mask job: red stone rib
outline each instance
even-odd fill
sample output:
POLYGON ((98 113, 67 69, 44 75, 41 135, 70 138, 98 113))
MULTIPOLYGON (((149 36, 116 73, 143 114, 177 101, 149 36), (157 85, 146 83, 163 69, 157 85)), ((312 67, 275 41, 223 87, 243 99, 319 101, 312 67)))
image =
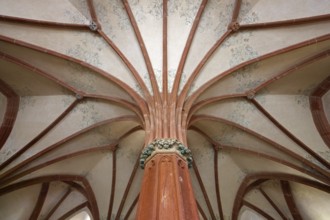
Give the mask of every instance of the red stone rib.
POLYGON ((315 22, 326 21, 330 20, 330 14, 324 14, 326 15, 321 15, 303 18, 293 19, 281 21, 267 22, 262 23, 246 24, 241 24, 240 26, 240 30, 247 30, 256 29, 267 28, 282 27, 296 25, 307 24, 315 22))
POLYGON ((12 130, 17 116, 19 105, 19 97, 10 86, 0 79, 0 93, 1 93, 5 96, 7 100, 7 104, 6 109, 2 123, 0 129, 0 149, 3 147, 10 134, 12 130))
POLYGON ((284 197, 291 214, 295 220, 303 220, 295 203, 292 193, 290 185, 291 184, 287 181, 280 181, 282 190, 283 192, 284 197))
POLYGON ((78 29, 85 30, 89 30, 89 25, 87 24, 81 24, 65 23, 49 21, 38 20, 32 19, 15 17, 11 16, 4 15, 0 15, 0 21, 11 22, 19 23, 21 24, 36 25, 48 27, 59 28, 78 29))
POLYGON ((260 186, 259 190, 266 199, 270 204, 277 212, 282 218, 284 220, 286 220, 287 219, 285 215, 283 213, 279 208, 268 195, 260 186))
POLYGON ((322 101, 322 96, 327 92, 330 90, 330 76, 329 76, 320 84, 310 96, 310 107, 313 117, 314 122, 316 127, 317 128, 320 135, 323 139, 326 145, 330 148, 330 126, 329 122, 325 113, 324 105, 322 101))
POLYGON ((58 208, 69 195, 72 191, 72 190, 70 187, 67 191, 54 206, 47 215, 47 216, 43 219, 48 220, 52 215, 58 208))
POLYGON ((264 211, 258 207, 249 202, 248 202, 244 200, 243 199, 242 205, 243 205, 253 210, 258 213, 264 217, 269 220, 274 220, 274 218, 273 217, 269 215, 264 211))
POLYGON ((30 216, 29 220, 33 220, 38 219, 39 216, 46 199, 49 187, 49 183, 47 182, 48 183, 43 183, 41 188, 37 202, 35 206, 31 215, 30 216))

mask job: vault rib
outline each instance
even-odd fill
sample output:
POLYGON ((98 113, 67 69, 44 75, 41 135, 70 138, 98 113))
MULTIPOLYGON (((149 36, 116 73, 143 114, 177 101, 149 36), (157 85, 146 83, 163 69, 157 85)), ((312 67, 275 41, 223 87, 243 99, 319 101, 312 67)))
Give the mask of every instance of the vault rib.
POLYGON ((175 77, 173 87, 172 86, 171 98, 173 101, 177 98, 179 87, 179 85, 183 71, 188 54, 191 47, 192 42, 196 34, 197 29, 205 8, 208 2, 208 0, 203 0, 200 5, 189 34, 185 45, 184 50, 181 56, 177 71, 175 77))
MULTIPOLYGON (((3 147, 7 140, 13 128, 17 115, 19 108, 19 97, 12 88, 3 81, 0 78, 0 94, 2 94, 6 96, 7 102, 6 109, 3 120, 0 127, 0 151, 2 147, 3 147)), ((2 166, 3 165, 0 165, 0 171, 2 166)))
POLYGON ((234 10, 233 10, 231 22, 236 22, 238 18, 242 2, 242 0, 235 0, 234 10))
POLYGON ((64 87, 69 90, 73 93, 76 94, 77 99, 81 100, 85 97, 90 98, 106 100, 122 105, 129 108, 131 110, 133 110, 142 120, 142 116, 138 109, 134 104, 127 101, 123 99, 118 98, 105 95, 99 95, 87 93, 85 93, 73 87, 48 73, 40 69, 35 66, 23 61, 23 60, 14 57, 7 54, 3 53, 0 52, 0 55, 2 55, 1 59, 11 62, 29 70, 50 80, 64 87))
POLYGON ((89 25, 85 24, 78 24, 68 23, 64 23, 49 21, 38 20, 25 18, 13 17, 15 16, 0 15, 0 21, 10 22, 23 24, 30 25, 35 25, 47 27, 56 28, 65 28, 77 30, 89 30, 89 25))
POLYGON ((132 74, 140 87, 141 87, 142 90, 144 95, 146 96, 146 100, 151 100, 151 96, 150 93, 147 88, 146 85, 137 71, 128 59, 107 35, 103 32, 102 27, 97 17, 96 11, 93 2, 93 0, 87 0, 90 13, 92 18, 96 23, 97 27, 96 28, 97 33, 104 39, 107 43, 117 54, 125 64, 132 74))
POLYGON ((96 199, 93 191, 89 183, 86 179, 87 178, 77 175, 65 175, 59 174, 57 175, 50 175, 42 176, 26 180, 12 184, 0 189, 0 195, 3 195, 19 189, 23 188, 37 184, 44 183, 48 183, 58 181, 63 181, 68 182, 77 181, 82 183, 84 187, 78 184, 82 189, 84 193, 83 194, 86 198, 88 203, 90 206, 90 210, 92 214, 95 219, 99 219, 99 211, 98 211, 96 199))
POLYGON ((73 139, 78 136, 87 132, 93 129, 101 126, 107 124, 120 121, 134 121, 138 122, 138 121, 137 117, 129 115, 125 116, 117 117, 116 118, 105 120, 94 124, 86 128, 82 129, 75 133, 70 135, 54 144, 50 146, 49 146, 41 151, 26 159, 17 165, 9 169, 5 172, 0 175, 0 179, 2 179, 13 174, 18 170, 22 168, 27 164, 28 164, 42 156, 61 147, 62 145, 63 144, 73 139))
POLYGON ((138 202, 139 198, 139 194, 138 194, 132 203, 127 212, 124 218, 124 220, 127 220, 130 216, 133 210, 136 206, 138 202))
POLYGON ((117 54, 125 64, 130 71, 141 88, 143 92, 143 93, 146 97, 146 100, 151 100, 151 96, 144 82, 137 71, 131 63, 127 58, 113 42, 101 29, 96 30, 107 43, 117 54))
POLYGON ((283 48, 273 51, 252 59, 239 64, 219 74, 202 85, 194 92, 188 97, 184 104, 184 109, 185 109, 189 110, 194 102, 206 89, 220 80, 221 80, 226 76, 240 69, 249 65, 266 59, 278 55, 295 50, 296 49, 301 48, 305 46, 316 44, 330 39, 330 34, 326 34, 321 36, 310 39, 296 44, 291 45, 287 47, 283 48))
POLYGON ((197 203, 198 210, 200 214, 203 218, 205 220, 207 220, 207 217, 204 211, 197 200, 196 201, 196 205, 197 203))
POLYGON ((118 209, 117 212, 115 219, 120 219, 121 214, 123 210, 127 197, 135 176, 139 167, 139 165, 140 157, 138 156, 132 171, 128 182, 126 187, 118 209))
POLYGON ((242 205, 247 207, 251 209, 264 217, 269 220, 274 220, 274 218, 269 215, 264 211, 255 205, 245 200, 243 200, 242 205))
POLYGON ((108 218, 110 218, 112 214, 112 211, 114 202, 116 178, 117 164, 116 160, 117 144, 116 146, 112 152, 112 173, 111 190, 109 202, 108 213, 108 218))
POLYGON ((29 149, 43 137, 51 130, 60 122, 61 122, 63 118, 65 118, 67 114, 71 112, 73 108, 77 107, 76 106, 79 102, 79 100, 76 100, 68 106, 65 110, 65 111, 60 114, 55 120, 42 131, 29 142, 23 147, 0 165, 0 170, 2 170, 3 169, 29 149))
POLYGON ((224 219, 223 211, 222 206, 220 190, 219 172, 218 169, 218 156, 219 150, 218 146, 213 145, 214 155, 214 176, 215 186, 217 202, 218 210, 221 219, 224 219))
POLYGON ((169 101, 168 86, 168 0, 163 0, 163 5, 162 9, 163 15, 162 23, 163 27, 162 32, 163 30, 162 39, 162 70, 162 87, 163 85, 162 92, 162 105, 164 117, 163 118, 163 122, 162 137, 167 138, 169 137, 170 129, 169 123, 170 121, 169 112, 170 114, 170 109, 168 105, 169 101))
POLYGON ((262 23, 246 24, 241 24, 240 27, 241 30, 248 30, 259 29, 270 28, 283 27, 297 25, 308 24, 316 22, 326 21, 330 20, 330 14, 324 14, 326 15, 321 15, 309 17, 293 19, 281 21, 267 22, 262 23))
POLYGON ((265 116, 279 129, 288 137, 304 150, 311 155, 318 161, 327 168, 329 169, 330 168, 330 164, 323 158, 318 155, 318 154, 305 144, 299 139, 295 136, 278 121, 265 109, 264 109, 260 103, 254 99, 251 100, 255 107, 265 116))
POLYGON ((319 61, 328 57, 330 52, 329 50, 326 50, 319 53, 289 67, 279 73, 268 79, 266 81, 244 93, 233 94, 229 94, 218 96, 208 98, 200 101, 191 105, 189 111, 188 120, 186 121, 189 121, 193 114, 198 110, 207 105, 212 104, 216 102, 221 101, 225 99, 236 98, 246 97, 251 94, 256 95, 261 90, 272 83, 273 83, 288 75, 293 72, 305 67, 305 66, 313 63, 319 61))
POLYGON ((287 181, 280 181, 283 194, 288 207, 293 218, 298 220, 302 220, 302 218, 298 209, 296 205, 293 197, 292 192, 290 185, 291 184, 287 181))
POLYGON ((110 81, 116 84, 121 88, 125 90, 137 103, 144 115, 149 113, 145 102, 133 89, 123 82, 109 73, 98 68, 83 61, 60 53, 55 51, 51 50, 19 40, 1 35, 0 36, 0 40, 13 44, 21 46, 37 51, 44 53, 63 59, 77 64, 95 72, 110 81))
POLYGON ((45 183, 42 183, 42 185, 39 194, 38 199, 33 210, 33 211, 30 216, 29 220, 37 219, 39 216, 46 199, 48 193, 49 187, 49 182, 45 183))
POLYGON ((65 213, 60 217, 59 216, 59 220, 64 220, 71 216, 75 213, 81 210, 86 207, 88 207, 89 202, 88 204, 88 202, 84 202, 76 206, 67 212, 65 213))
POLYGON ((310 171, 285 160, 257 151, 246 149, 242 147, 238 146, 234 146, 226 145, 219 143, 212 139, 206 134, 195 126, 192 126, 190 129, 200 134, 208 140, 211 144, 215 146, 214 149, 216 149, 215 153, 219 153, 220 150, 225 151, 233 151, 246 154, 255 156, 272 161, 279 164, 287 166, 300 172, 303 174, 307 174, 316 179, 325 183, 330 183, 329 179, 326 177, 318 175, 310 171))
POLYGON ((330 90, 330 76, 320 83, 317 87, 312 93, 309 98, 310 103, 310 107, 312 114, 314 123, 320 135, 328 147, 329 149, 330 147, 330 125, 326 116, 325 111, 324 104, 322 100, 322 96, 328 91, 330 90))
POLYGON ((208 210, 210 214, 212 219, 216 219, 208 196, 202 179, 198 170, 198 168, 195 162, 193 160, 193 169, 197 179, 202 192, 203 196, 208 208, 208 210))
POLYGON ((211 58, 214 53, 222 44, 232 33, 237 31, 236 26, 236 20, 239 14, 240 9, 241 5, 241 0, 235 0, 235 5, 232 13, 232 17, 231 22, 228 27, 228 29, 219 39, 210 49, 204 56, 202 59, 193 71, 183 88, 179 96, 177 107, 177 112, 182 112, 183 112, 183 116, 179 113, 178 116, 177 120, 179 123, 177 127, 178 127, 178 132, 179 134, 183 133, 182 138, 180 139, 185 140, 186 138, 186 134, 184 129, 181 128, 186 128, 185 123, 189 109, 185 108, 185 101, 187 97, 190 88, 193 82, 200 72, 201 70, 209 59, 211 58), (183 130, 182 132, 180 131, 183 130))
POLYGON ((213 54, 227 38, 231 35, 232 31, 228 29, 228 31, 224 33, 222 37, 218 40, 206 54, 201 61, 194 70, 190 77, 188 79, 181 92, 179 97, 177 111, 179 111, 183 108, 185 113, 184 114, 183 119, 178 121, 184 121, 186 117, 187 111, 190 109, 185 106, 188 104, 185 104, 189 101, 189 97, 186 101, 187 95, 192 84, 195 79, 200 72, 200 71, 213 54))
POLYGON ((57 202, 51 209, 45 218, 45 220, 48 220, 58 208, 70 194, 72 191, 72 190, 70 187, 66 192, 57 202))
POLYGON ((186 138, 184 137, 183 136, 181 131, 180 130, 181 113, 180 109, 177 109, 178 105, 180 102, 180 97, 178 100, 178 95, 179 85, 182 75, 185 64, 191 45, 196 33, 200 20, 205 8, 208 1, 207 0, 203 0, 200 5, 192 26, 182 54, 180 59, 178 69, 177 69, 172 89, 170 96, 170 111, 169 118, 176 119, 174 120, 170 120, 170 137, 174 137, 178 136, 179 139, 184 141, 185 143, 186 138))
POLYGON ((97 22, 98 25, 99 23, 97 17, 95 8, 93 2, 93 0, 87 0, 87 4, 88 6, 89 12, 93 21, 97 22))
POLYGON ((13 176, 9 176, 9 178, 3 178, 0 183, 0 185, 5 185, 18 179, 30 174, 34 172, 42 169, 53 164, 77 157, 88 154, 106 151, 110 151, 113 152, 116 147, 118 143, 119 142, 115 142, 115 143, 103 146, 89 147, 88 149, 79 151, 61 156, 54 159, 49 160, 40 164, 30 168, 13 176))
POLYGON ((246 175, 239 188, 236 194, 232 214, 232 218, 233 220, 237 220, 238 216, 238 214, 242 206, 243 200, 245 196, 248 192, 262 183, 268 180, 290 181, 303 184, 325 192, 330 192, 330 190, 329 186, 316 181, 311 180, 300 176, 289 174, 282 173, 278 172, 260 172, 258 173, 250 174, 246 175), (256 180, 254 182, 250 183, 250 182, 254 180, 256 180))
POLYGON ((276 211, 282 218, 284 220, 286 220, 287 219, 283 213, 279 208, 269 196, 262 188, 261 186, 259 189, 259 190, 269 203, 276 211))
POLYGON ((137 39, 139 43, 140 48, 143 54, 144 59, 147 67, 154 95, 156 100, 155 101, 159 103, 161 103, 161 98, 157 82, 155 75, 150 59, 149 55, 145 46, 145 44, 141 34, 134 16, 129 4, 127 1, 128 0, 123 0, 123 3, 126 11, 131 23, 131 25, 133 28, 137 39))
POLYGON ((247 128, 234 122, 221 118, 213 116, 207 115, 195 115, 190 123, 191 124, 201 120, 208 120, 220 122, 232 126, 252 135, 264 141, 272 146, 276 149, 286 154, 308 166, 314 169, 325 177, 329 177, 330 173, 326 170, 313 163, 302 157, 292 151, 277 143, 267 138, 262 135, 247 128))

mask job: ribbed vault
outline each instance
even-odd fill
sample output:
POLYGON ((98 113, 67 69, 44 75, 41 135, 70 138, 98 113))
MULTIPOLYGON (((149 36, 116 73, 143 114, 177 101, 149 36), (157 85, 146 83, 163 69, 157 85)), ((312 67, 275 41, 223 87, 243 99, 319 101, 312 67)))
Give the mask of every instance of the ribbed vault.
POLYGON ((0 0, 0 219, 85 219, 134 219, 138 203, 143 171, 139 166, 139 157, 142 149, 153 140, 159 138, 176 138, 191 149, 194 161, 190 172, 200 219, 329 219, 330 179, 330 2, 326 0, 283 1, 255 0, 115 0, 108 1, 98 0, 20 0, 12 1, 0 0))

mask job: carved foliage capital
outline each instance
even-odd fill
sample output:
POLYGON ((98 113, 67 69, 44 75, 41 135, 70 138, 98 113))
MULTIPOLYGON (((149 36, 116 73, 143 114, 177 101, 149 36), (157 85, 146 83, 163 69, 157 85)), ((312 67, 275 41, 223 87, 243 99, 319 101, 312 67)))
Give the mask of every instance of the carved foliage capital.
POLYGON ((140 159, 140 165, 142 169, 145 167, 145 163, 147 162, 150 157, 158 153, 161 153, 174 152, 179 154, 187 161, 189 169, 192 165, 192 160, 193 162, 191 151, 186 147, 179 141, 175 139, 156 139, 145 147, 141 154, 140 159))

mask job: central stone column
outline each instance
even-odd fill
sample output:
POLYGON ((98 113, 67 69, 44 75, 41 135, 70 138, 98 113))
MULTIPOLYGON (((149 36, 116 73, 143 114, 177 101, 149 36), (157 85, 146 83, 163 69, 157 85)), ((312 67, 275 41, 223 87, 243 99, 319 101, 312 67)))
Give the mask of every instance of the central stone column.
POLYGON ((197 207, 193 192, 189 173, 188 169, 191 165, 192 159, 190 150, 177 140, 171 139, 160 139, 154 141, 145 148, 141 154, 140 163, 141 167, 145 169, 141 192, 140 194, 136 220, 183 220, 185 219, 190 220, 199 219, 197 207))

